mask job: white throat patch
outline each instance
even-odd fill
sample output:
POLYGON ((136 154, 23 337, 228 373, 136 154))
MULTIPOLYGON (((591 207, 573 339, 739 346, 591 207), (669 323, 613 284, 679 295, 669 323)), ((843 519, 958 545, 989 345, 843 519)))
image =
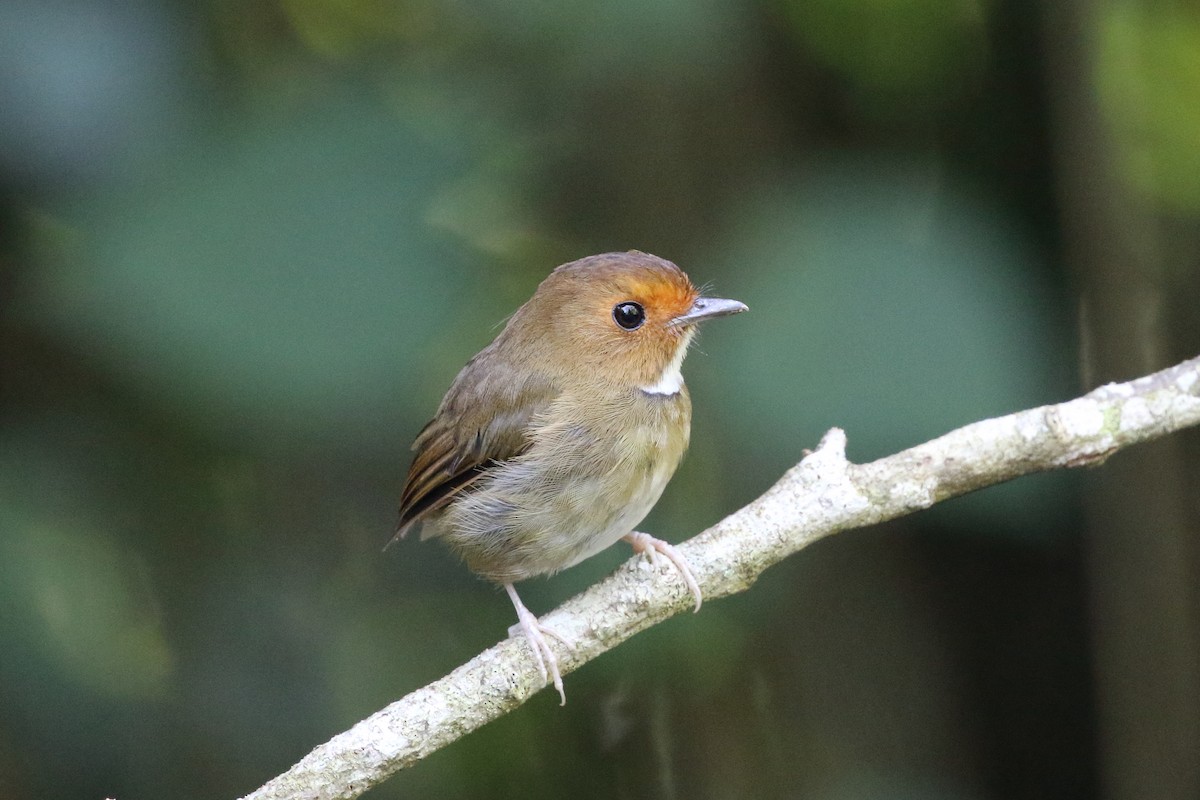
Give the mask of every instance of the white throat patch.
POLYGON ((681 369, 682 364, 695 332, 694 328, 688 328, 680 340, 672 360, 667 364, 657 382, 652 385, 640 387, 643 392, 650 395, 671 396, 679 393, 684 385, 681 369))

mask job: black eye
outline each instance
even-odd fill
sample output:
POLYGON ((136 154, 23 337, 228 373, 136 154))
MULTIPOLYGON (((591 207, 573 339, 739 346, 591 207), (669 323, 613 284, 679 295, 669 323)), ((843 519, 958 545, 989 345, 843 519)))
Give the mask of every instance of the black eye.
POLYGON ((619 326, 627 330, 633 330, 641 326, 645 320, 645 313, 643 308, 640 304, 630 301, 617 304, 613 310, 613 318, 619 326))

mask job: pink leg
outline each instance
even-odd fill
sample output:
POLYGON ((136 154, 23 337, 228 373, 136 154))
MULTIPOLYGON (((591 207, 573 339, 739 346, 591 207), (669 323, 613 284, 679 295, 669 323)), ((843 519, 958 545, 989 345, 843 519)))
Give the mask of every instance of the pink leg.
POLYGON ((701 608, 702 596, 698 583, 685 557, 677 549, 667 542, 656 538, 644 533, 634 532, 622 538, 630 543, 636 553, 645 553, 653 565, 657 563, 658 554, 665 556, 676 568, 695 600, 694 612, 698 612, 701 608))
POLYGON ((519 625, 532 649, 535 661, 543 680, 551 679, 561 698, 561 705, 565 705, 565 691, 556 656, 549 646, 544 635, 549 635, 563 642, 563 638, 551 629, 540 624, 535 615, 526 608, 520 599, 512 583, 505 583, 504 587, 509 595, 518 615, 519 625))

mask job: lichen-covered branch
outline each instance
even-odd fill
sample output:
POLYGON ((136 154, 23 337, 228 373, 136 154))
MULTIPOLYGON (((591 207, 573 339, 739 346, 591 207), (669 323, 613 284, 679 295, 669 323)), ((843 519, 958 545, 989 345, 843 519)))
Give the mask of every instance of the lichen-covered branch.
MULTIPOLYGON (((945 499, 1031 473, 1062 467, 1095 465, 1126 446, 1200 423, 1200 362, 1200 357, 1132 382, 1105 386, 1077 399, 968 425, 924 444, 868 464, 850 464, 845 457, 846 435, 837 428, 826 433, 818 448, 788 472, 760 498, 679 547, 689 561, 707 600, 744 591, 770 566, 824 536, 905 515, 945 499)), ((327 800, 356 797, 394 773, 518 706, 543 687, 524 638, 504 640, 437 681, 402 698, 312 751, 292 768, 248 796, 246 800, 327 800)), ((692 606, 691 595, 668 563, 653 568, 643 557, 634 557, 610 576, 541 619, 571 642, 571 651, 556 645, 564 675, 639 632, 692 606)))

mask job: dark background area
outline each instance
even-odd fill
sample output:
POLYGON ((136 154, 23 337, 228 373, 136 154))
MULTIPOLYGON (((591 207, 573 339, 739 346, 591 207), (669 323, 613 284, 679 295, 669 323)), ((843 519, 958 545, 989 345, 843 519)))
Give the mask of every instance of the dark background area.
MULTIPOLYGON (((1014 0, 720 0, 546 4, 511 0, 7 1, 0 5, 0 798, 217 798, 244 795, 331 736, 492 645, 514 620, 508 601, 435 544, 407 541, 384 554, 411 441, 458 370, 556 264, 595 252, 636 248, 666 257, 752 312, 708 329, 685 367, 695 406, 691 452, 644 529, 678 542, 758 496, 832 425, 847 429, 851 459, 867 462, 974 420, 1066 399, 1107 380, 1130 378, 1200 353, 1200 13, 1189 3, 1014 0)), ((768 572, 752 591, 660 625, 569 677, 566 709, 551 692, 393 779, 369 796, 683 798, 1194 798, 1200 795, 1200 612, 1197 600, 1200 442, 1192 432, 1121 454, 1096 471, 1028 477, 887 525, 826 539, 768 572)), ((520 588, 534 612, 546 612, 629 556, 620 546, 565 573, 520 588)))

